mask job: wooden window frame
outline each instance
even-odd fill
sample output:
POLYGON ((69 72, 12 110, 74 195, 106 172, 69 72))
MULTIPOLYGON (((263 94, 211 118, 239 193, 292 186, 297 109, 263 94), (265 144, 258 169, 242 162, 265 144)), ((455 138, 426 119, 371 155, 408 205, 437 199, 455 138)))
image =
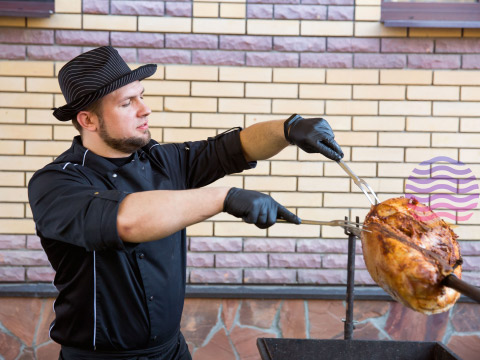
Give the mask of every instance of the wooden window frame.
POLYGON ((54 13, 54 9, 55 5, 54 0, 23 0, 19 1, 5 0, 0 0, 0 16, 25 17, 48 17, 54 13))
POLYGON ((387 2, 382 0, 381 9, 381 21, 387 27, 415 27, 438 28, 480 28, 480 3, 438 3, 432 2, 428 3, 422 2, 387 2))

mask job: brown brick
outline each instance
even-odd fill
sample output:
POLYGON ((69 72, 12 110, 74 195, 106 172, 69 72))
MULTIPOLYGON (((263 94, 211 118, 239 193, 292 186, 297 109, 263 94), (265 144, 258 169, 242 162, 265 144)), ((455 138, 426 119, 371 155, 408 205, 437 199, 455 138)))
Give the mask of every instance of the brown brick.
POLYGON ((299 55, 296 53, 283 53, 261 52, 246 52, 246 65, 249 66, 275 67, 297 67, 299 63, 299 55))
POLYGON ((439 55, 429 54, 425 55, 421 54, 413 54, 408 56, 408 67, 414 69, 459 69, 461 64, 461 59, 460 55, 439 55))
MULTIPOLYGON (((24 282, 25 280, 25 268, 23 267, 6 267, 2 266, 1 268, 0 266, 0 277, 2 281, 9 282, 24 282)), ((9 346, 10 350, 11 350, 12 345, 9 346)), ((1 17, 0 20, 1 22, 1 17)))
POLYGON ((353 63, 353 58, 352 54, 331 53, 329 54, 309 53, 305 52, 300 54, 300 67, 310 67, 315 68, 319 67, 332 68, 351 68, 353 63))
POLYGON ((20 17, 0 16, 0 24, 2 24, 2 26, 15 27, 25 27, 26 25, 26 18, 20 17))
POLYGON ((192 50, 192 64, 211 65, 223 65, 240 66, 245 64, 245 54, 239 51, 231 52, 233 51, 213 50, 192 50))
POLYGON ((402 54, 355 54, 354 57, 353 67, 358 68, 371 68, 375 69, 380 68, 398 68, 403 69, 407 64, 406 60, 406 56, 402 54))
POLYGON ((428 37, 439 38, 444 38, 449 37, 460 38, 462 29, 448 28, 409 28, 409 37, 420 37, 424 38, 428 37))

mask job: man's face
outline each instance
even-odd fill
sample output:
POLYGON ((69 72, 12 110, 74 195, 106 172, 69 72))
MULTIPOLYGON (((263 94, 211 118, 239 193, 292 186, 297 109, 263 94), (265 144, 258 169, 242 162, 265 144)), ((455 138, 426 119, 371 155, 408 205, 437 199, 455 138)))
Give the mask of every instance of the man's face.
POLYGON ((128 154, 132 153, 148 143, 151 139, 151 135, 148 126, 148 115, 152 112, 145 104, 143 100, 143 95, 144 89, 139 80, 120 88, 105 96, 102 101, 101 114, 98 114, 99 124, 99 135, 106 144, 113 149, 128 154))

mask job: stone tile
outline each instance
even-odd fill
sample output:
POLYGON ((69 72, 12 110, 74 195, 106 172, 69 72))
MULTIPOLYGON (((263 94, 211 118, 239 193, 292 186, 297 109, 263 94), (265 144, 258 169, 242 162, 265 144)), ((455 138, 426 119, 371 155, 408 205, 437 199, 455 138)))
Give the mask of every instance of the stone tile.
POLYGON ((240 310, 240 323, 243 325, 257 326, 258 327, 267 329, 271 327, 276 313, 280 305, 280 300, 243 300, 240 310))
POLYGON ((478 319, 480 319, 480 306, 477 304, 457 303, 454 308, 452 313, 451 322, 454 328, 458 332, 471 332, 480 331, 480 323, 478 319), (472 321, 472 319, 477 319, 476 321, 472 321))
POLYGON ((341 319, 345 317, 345 308, 342 301, 338 300, 333 301, 329 300, 310 300, 308 303, 308 313, 310 325, 310 338, 315 339, 328 339, 340 336, 343 332, 344 328, 344 324, 341 319))
POLYGON ((236 359, 234 352, 227 336, 223 328, 219 330, 205 346, 198 349, 193 355, 193 360, 209 360, 213 359, 232 360, 236 359))
POLYGON ((216 299, 215 300, 207 299, 186 299, 185 302, 181 326, 182 332, 189 343, 193 343, 195 347, 201 346, 209 333, 216 323, 217 323, 218 311, 221 301, 216 299))
POLYGON ((283 338, 306 338, 305 304, 303 300, 285 300, 282 305, 280 312, 280 316, 279 325, 283 338))
POLYGON ((354 320, 359 321, 363 321, 370 318, 374 318, 382 316, 386 314, 390 307, 389 302, 383 301, 355 301, 354 308, 354 320))
POLYGON ((34 335, 36 326, 40 317, 41 305, 42 300, 38 299, 24 298, 1 298, 0 315, 0 321, 4 327, 8 329, 13 334, 19 338, 25 345, 30 346, 33 344, 34 335))
POLYGON ((276 338, 275 334, 269 333, 264 332, 249 328, 242 328, 236 327, 230 334, 230 338, 233 343, 238 354, 240 359, 245 360, 256 360, 260 359, 260 358, 256 344, 257 338, 261 337, 276 338))
POLYGON ((16 359, 20 351, 20 348, 21 344, 13 337, 9 335, 2 332, 0 332, 0 348, 1 352, 0 355, 3 356, 3 359, 8 360, 12 360, 16 359))
POLYGON ((391 310, 384 329, 394 340, 429 341, 441 341, 447 325, 448 319, 448 312, 428 316, 412 310, 396 302, 391 303, 391 310))
POLYGON ((37 331, 36 339, 35 344, 40 345, 49 341, 50 341, 49 334, 50 326, 55 318, 55 314, 53 308, 54 299, 46 299, 43 307, 40 320, 39 327, 37 331))
POLYGON ((231 331, 235 321, 235 319, 240 303, 241 300, 233 299, 226 299, 222 300, 222 311, 221 316, 227 330, 227 331, 231 331))
POLYGON ((470 335, 468 336, 452 336, 449 341, 447 347, 460 357, 463 360, 478 360, 479 355, 480 351, 480 336, 476 335, 470 335))
POLYGON ((50 342, 37 348, 36 351, 36 360, 53 360, 58 358, 61 349, 60 345, 52 341, 50 342))
POLYGON ((380 332, 378 328, 374 326, 371 322, 367 322, 360 324, 356 324, 354 329, 353 338, 357 340, 385 340, 388 338, 380 332))
POLYGON ((21 353, 21 355, 15 360, 34 360, 35 358, 34 352, 32 348, 28 347, 25 348, 24 347, 21 353))

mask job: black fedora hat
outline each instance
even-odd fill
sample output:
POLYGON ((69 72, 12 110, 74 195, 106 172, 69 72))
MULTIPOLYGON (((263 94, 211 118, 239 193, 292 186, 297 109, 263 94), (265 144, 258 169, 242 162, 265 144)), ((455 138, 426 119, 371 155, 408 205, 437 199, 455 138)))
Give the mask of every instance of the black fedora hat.
POLYGON ((121 57, 116 49, 110 46, 104 46, 89 51, 82 54, 73 59, 63 66, 59 72, 58 79, 61 90, 66 100, 67 104, 59 108, 54 108, 53 114, 59 121, 65 121, 73 119, 79 111, 84 110, 95 101, 119 88, 137 80, 141 80, 154 74, 158 65, 152 64, 144 65, 132 71, 121 57))

